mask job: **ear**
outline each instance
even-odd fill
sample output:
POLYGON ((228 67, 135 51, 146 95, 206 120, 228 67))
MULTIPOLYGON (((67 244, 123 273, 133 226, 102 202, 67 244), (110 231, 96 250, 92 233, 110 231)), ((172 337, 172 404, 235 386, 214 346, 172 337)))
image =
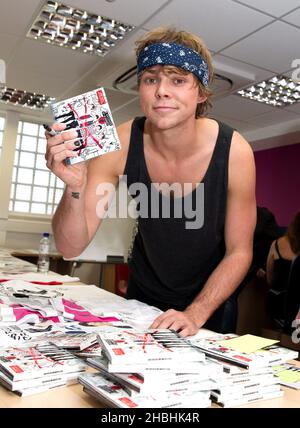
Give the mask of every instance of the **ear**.
POLYGON ((205 96, 201 94, 199 94, 198 97, 198 104, 205 102, 207 100, 207 96, 205 96))

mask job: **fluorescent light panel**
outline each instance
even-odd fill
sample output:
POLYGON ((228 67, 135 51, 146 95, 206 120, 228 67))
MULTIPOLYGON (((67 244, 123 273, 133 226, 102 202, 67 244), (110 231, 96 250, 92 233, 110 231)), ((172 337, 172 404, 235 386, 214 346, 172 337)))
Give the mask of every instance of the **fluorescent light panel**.
POLYGON ((15 105, 19 105, 24 107, 28 107, 33 109, 42 110, 46 108, 51 103, 55 101, 55 98, 47 96, 48 95, 34 93, 23 90, 19 90, 11 88, 4 87, 0 97, 0 101, 3 102, 15 105))
POLYGON ((242 90, 240 90, 235 94, 246 98, 273 106, 279 107, 283 107, 294 104, 300 100, 300 82, 296 83, 291 79, 284 76, 279 75, 273 77, 270 79, 256 84, 242 90))
POLYGON ((82 52, 103 57, 116 45, 118 41, 124 38, 126 34, 135 27, 104 16, 95 14, 54 1, 47 1, 36 18, 26 37, 32 38, 54 45, 68 48, 82 52))

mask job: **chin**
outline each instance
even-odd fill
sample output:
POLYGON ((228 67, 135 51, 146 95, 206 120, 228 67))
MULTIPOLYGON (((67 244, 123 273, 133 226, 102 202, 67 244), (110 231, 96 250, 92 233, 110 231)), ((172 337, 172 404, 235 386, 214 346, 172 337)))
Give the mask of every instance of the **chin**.
POLYGON ((156 119, 158 118, 153 118, 149 117, 149 121, 157 128, 161 130, 165 130, 170 129, 178 125, 178 121, 174 120, 166 119, 167 118, 162 118, 156 119))
POLYGON ((182 121, 182 117, 178 117, 170 115, 166 115, 164 116, 151 113, 146 115, 146 116, 149 121, 153 125, 157 128, 162 130, 167 129, 173 128, 179 125, 182 121))
POLYGON ((156 127, 161 130, 166 130, 174 128, 182 124, 185 120, 181 117, 160 117, 149 115, 148 118, 151 123, 156 127))

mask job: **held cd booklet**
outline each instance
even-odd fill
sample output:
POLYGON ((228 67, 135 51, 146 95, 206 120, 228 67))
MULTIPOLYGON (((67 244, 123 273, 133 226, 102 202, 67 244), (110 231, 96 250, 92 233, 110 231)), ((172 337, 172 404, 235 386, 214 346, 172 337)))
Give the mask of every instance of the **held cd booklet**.
POLYGON ((59 102, 51 104, 51 110, 55 121, 66 124, 66 128, 62 132, 69 130, 76 130, 77 134, 76 140, 81 144, 75 149, 78 153, 78 157, 70 157, 65 160, 66 164, 72 165, 113 151, 120 150, 120 143, 105 92, 104 88, 100 88, 59 102))

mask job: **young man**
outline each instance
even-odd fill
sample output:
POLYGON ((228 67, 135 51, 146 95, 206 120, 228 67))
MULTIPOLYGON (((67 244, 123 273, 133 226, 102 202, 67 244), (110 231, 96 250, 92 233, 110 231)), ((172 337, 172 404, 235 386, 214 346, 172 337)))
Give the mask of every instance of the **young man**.
MULTIPOLYGON (((162 203, 167 201, 170 205, 172 213, 167 219, 160 206, 154 213, 149 209, 148 215, 140 216, 130 264, 131 275, 128 288, 128 298, 134 298, 159 307, 165 312, 152 323, 151 328, 171 328, 179 331, 182 336, 193 335, 203 326, 219 331, 225 331, 224 322, 229 305, 224 304, 240 283, 247 272, 252 258, 252 241, 256 218, 255 187, 255 170, 252 150, 243 137, 226 125, 203 116, 211 95, 209 87, 213 77, 213 70, 210 55, 202 40, 192 34, 167 28, 160 28, 149 33, 137 43, 137 56, 140 102, 144 117, 123 124, 117 129, 122 149, 91 160, 88 165, 82 163, 66 167, 63 162, 66 157, 74 156, 75 143, 65 142, 77 136, 70 130, 53 137, 48 136, 48 146, 46 156, 48 167, 66 183, 65 193, 53 218, 53 229, 57 248, 66 258, 79 255, 92 239, 101 221, 96 212, 96 206, 99 199, 95 191, 99 183, 111 183, 117 185, 119 176, 126 175, 128 186, 134 183, 142 183, 149 192, 148 203, 157 198, 162 203), (165 193, 162 183, 166 183, 175 190, 173 195, 165 193), (188 205, 195 215, 194 225, 189 211, 186 215, 188 205), (178 208, 183 206, 182 214, 178 217, 178 208)), ((65 129, 63 124, 54 124, 53 128, 58 131, 65 129)))

